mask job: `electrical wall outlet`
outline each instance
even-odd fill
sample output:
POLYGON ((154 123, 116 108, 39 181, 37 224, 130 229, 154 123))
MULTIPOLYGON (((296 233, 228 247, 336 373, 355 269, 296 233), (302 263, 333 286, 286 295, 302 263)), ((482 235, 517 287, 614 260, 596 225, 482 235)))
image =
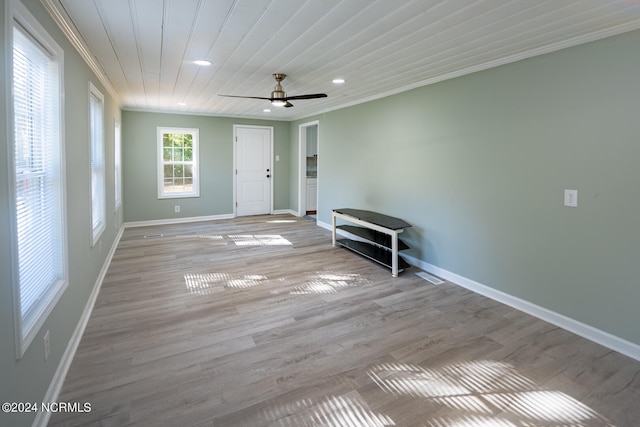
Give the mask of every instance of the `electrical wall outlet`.
POLYGON ((564 206, 571 207, 577 207, 578 205, 578 194, 577 190, 564 189, 564 206))
POLYGON ((50 332, 51 331, 47 330, 43 337, 44 345, 44 356, 46 362, 50 354, 50 332))
POLYGON ((180 213, 180 205, 175 205, 174 208, 174 212, 176 213, 180 213))

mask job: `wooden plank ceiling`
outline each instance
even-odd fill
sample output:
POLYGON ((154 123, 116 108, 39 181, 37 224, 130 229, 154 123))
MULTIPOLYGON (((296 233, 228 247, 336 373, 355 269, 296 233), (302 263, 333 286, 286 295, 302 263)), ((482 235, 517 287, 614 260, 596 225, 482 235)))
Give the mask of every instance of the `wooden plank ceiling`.
POLYGON ((291 120, 344 107, 476 71, 640 28, 640 2, 628 0, 403 0, 42 0, 69 36, 88 51, 89 60, 125 109, 192 113, 283 120, 291 120), (272 107, 268 101, 219 97, 223 94, 269 97, 275 85, 271 73, 287 73, 283 88, 290 95, 324 92, 329 98, 293 101, 295 108, 272 107), (212 64, 206 67, 195 65, 193 60, 208 59, 212 64), (345 78, 346 83, 336 86, 331 79, 345 78))

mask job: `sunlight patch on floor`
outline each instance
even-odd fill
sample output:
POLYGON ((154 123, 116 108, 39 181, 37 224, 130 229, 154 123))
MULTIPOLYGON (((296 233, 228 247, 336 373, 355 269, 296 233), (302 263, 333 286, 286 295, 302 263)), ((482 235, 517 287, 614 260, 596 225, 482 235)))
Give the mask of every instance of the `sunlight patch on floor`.
POLYGON ((238 276, 234 276, 226 273, 194 273, 184 275, 187 291, 194 294, 202 295, 206 295, 221 291, 225 288, 250 288, 258 286, 264 283, 268 278, 263 275, 250 274, 238 276))
MULTIPOLYGON (((515 424, 508 420, 471 415, 472 416, 464 416, 457 418, 446 418, 442 417, 437 419, 429 420, 425 426, 426 427, 520 427, 524 425, 520 424, 515 424)), ((534 427, 536 425, 528 424, 524 426, 528 426, 534 427)), ((576 427, 580 426, 572 426, 576 427)))
POLYGON ((198 234, 197 237, 201 239, 219 240, 223 240, 225 238, 221 235, 217 234, 198 234))
POLYGON ((447 419, 433 420, 428 426, 438 427, 442 426, 479 427, 526 426, 543 425, 551 427, 584 427, 588 426, 615 427, 603 417, 587 406, 561 391, 543 389, 530 379, 521 375, 510 364, 489 360, 481 360, 450 365, 435 369, 424 368, 420 366, 397 363, 382 364, 372 367, 369 372, 369 377, 385 392, 401 397, 420 397, 455 410, 469 413, 458 419, 447 419), (516 425, 511 422, 514 418, 520 419, 516 425))
MULTIPOLYGON (((280 235, 242 234, 224 235, 209 233, 202 233, 204 234, 184 235, 174 236, 178 239, 201 239, 211 241, 211 244, 215 246, 225 246, 230 244, 234 244, 237 246, 284 246, 293 245, 290 241, 280 235)), ((158 237, 162 237, 164 235, 158 235, 158 237)))
POLYGON ((291 242, 280 235, 229 235, 229 236, 237 246, 271 246, 292 245, 291 242))
POLYGON ((358 274, 346 274, 326 272, 317 272, 310 277, 309 280, 291 290, 289 294, 298 294, 302 295, 307 294, 327 294, 336 293, 341 289, 363 285, 369 282, 368 279, 364 278, 358 274))
POLYGON ((328 396, 317 402, 310 399, 302 399, 293 403, 272 407, 264 414, 271 425, 292 427, 303 426, 359 427, 381 427, 397 425, 391 418, 383 414, 372 411, 366 402, 357 392, 354 391, 343 395, 335 396, 328 396))

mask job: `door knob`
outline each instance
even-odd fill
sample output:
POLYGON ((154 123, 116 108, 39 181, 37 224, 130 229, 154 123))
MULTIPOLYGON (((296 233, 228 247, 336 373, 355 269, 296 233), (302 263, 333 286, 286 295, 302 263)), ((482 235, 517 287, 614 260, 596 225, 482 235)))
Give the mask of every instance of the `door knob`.
POLYGON ((271 178, 270 177, 269 173, 268 175, 266 175, 267 178, 271 178))

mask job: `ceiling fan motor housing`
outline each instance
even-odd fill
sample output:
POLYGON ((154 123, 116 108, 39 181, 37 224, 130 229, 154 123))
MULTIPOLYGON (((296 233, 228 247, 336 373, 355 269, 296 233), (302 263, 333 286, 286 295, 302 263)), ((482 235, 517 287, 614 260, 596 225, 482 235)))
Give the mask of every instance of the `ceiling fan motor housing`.
POLYGON ((287 96, 283 89, 282 90, 281 81, 286 78, 286 74, 277 73, 273 73, 275 74, 272 74, 277 83, 274 89, 275 90, 271 92, 271 99, 274 100, 280 99, 284 100, 287 96))

